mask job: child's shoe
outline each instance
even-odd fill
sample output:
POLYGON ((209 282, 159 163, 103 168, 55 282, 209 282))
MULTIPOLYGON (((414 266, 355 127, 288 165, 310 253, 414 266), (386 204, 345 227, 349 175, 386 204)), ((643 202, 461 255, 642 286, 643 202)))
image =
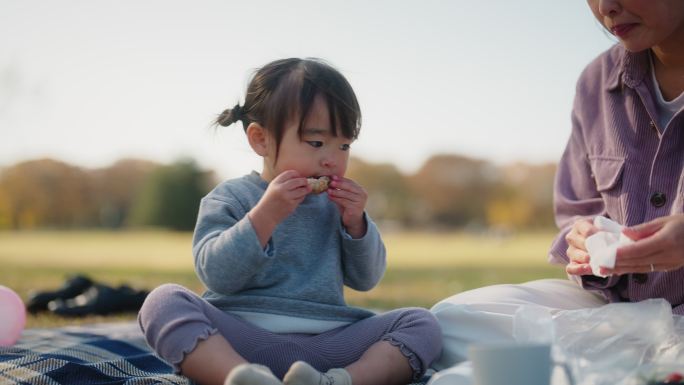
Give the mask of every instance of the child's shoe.
POLYGON ((298 361, 293 364, 285 375, 283 381, 284 385, 352 385, 351 377, 345 369, 339 368, 330 369, 325 373, 320 372, 305 362, 301 361, 298 361))
POLYGON ((230 372, 223 385, 284 385, 278 378, 274 376, 269 368, 263 365, 246 363, 237 366, 230 372))

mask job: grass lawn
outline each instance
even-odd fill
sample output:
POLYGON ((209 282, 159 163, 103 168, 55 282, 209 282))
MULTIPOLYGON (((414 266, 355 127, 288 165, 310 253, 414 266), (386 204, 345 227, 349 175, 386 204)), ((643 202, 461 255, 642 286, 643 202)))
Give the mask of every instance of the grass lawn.
MULTIPOLYGON (((534 279, 565 276, 562 267, 547 265, 546 254, 555 233, 550 232, 524 233, 502 238, 459 233, 386 232, 384 238, 388 251, 388 269, 381 283, 369 292, 346 291, 348 302, 353 305, 381 309, 409 306, 430 307, 440 299, 464 290, 497 283, 516 283, 534 279)), ((68 274, 84 273, 98 281, 112 285, 127 284, 138 289, 150 289, 164 282, 179 283, 199 293, 203 292, 203 286, 197 279, 193 269, 191 251, 191 234, 159 231, 130 231, 112 232, 92 231, 66 232, 0 232, 0 284, 12 288, 25 299, 32 290, 51 290, 60 286, 68 274)), ((27 327, 44 327, 126 319, 134 319, 134 313, 112 317, 88 317, 80 319, 65 319, 46 314, 29 317, 27 327)))

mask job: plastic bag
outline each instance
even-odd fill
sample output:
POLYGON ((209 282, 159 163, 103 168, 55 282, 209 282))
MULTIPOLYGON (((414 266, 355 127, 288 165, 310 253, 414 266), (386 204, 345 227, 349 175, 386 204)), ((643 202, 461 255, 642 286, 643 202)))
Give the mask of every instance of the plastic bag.
POLYGON ((555 356, 570 365, 578 384, 587 385, 644 385, 649 382, 643 380, 650 377, 644 372, 653 368, 681 364, 684 357, 684 344, 681 337, 684 330, 684 321, 679 317, 672 317, 671 304, 661 299, 653 299, 635 303, 614 303, 598 308, 562 311, 551 314, 548 309, 535 306, 523 306, 516 313, 514 319, 514 337, 521 342, 546 342, 539 340, 545 338, 553 343, 555 356))

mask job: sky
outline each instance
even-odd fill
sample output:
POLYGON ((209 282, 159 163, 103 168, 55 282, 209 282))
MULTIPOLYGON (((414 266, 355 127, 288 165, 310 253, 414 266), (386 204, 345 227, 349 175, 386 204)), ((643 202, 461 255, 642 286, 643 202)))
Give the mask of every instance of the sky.
POLYGON ((352 145, 352 155, 370 162, 392 163, 407 173, 415 172, 432 154, 460 154, 502 164, 520 161, 531 163, 555 162, 560 157, 570 132, 570 114, 576 81, 585 65, 615 43, 593 18, 585 0, 466 1, 456 0, 346 0, 342 1, 276 0, 219 1, 133 0, 0 0, 0 167, 31 159, 50 157, 88 168, 105 167, 122 158, 143 158, 165 163, 187 157, 229 179, 261 168, 261 159, 250 150, 240 125, 214 129, 210 123, 223 110, 242 100, 251 73, 272 60, 287 57, 316 57, 325 59, 343 73, 356 91, 362 109, 363 123, 359 139, 352 145))

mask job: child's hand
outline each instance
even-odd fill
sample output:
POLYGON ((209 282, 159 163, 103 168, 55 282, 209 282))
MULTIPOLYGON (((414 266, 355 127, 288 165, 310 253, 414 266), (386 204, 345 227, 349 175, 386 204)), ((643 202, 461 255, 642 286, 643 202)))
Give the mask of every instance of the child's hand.
POLYGON ((300 176, 298 172, 293 170, 287 170, 275 177, 269 184, 264 194, 257 205, 261 207, 268 216, 277 224, 281 222, 296 210, 297 207, 304 199, 310 191, 306 178, 300 176))
POLYGON ((289 170, 283 172, 274 178, 269 184, 264 194, 258 203, 248 214, 250 220, 257 233, 258 238, 264 247, 276 226, 296 210, 298 206, 304 199, 311 190, 305 177, 300 176, 295 170, 289 170))
POLYGON ((364 212, 367 199, 367 193, 362 187, 352 180, 333 175, 331 178, 330 187, 327 191, 330 198, 339 208, 341 215, 343 224, 350 235, 354 238, 360 238, 364 236, 366 232, 366 223, 364 217, 364 212))

